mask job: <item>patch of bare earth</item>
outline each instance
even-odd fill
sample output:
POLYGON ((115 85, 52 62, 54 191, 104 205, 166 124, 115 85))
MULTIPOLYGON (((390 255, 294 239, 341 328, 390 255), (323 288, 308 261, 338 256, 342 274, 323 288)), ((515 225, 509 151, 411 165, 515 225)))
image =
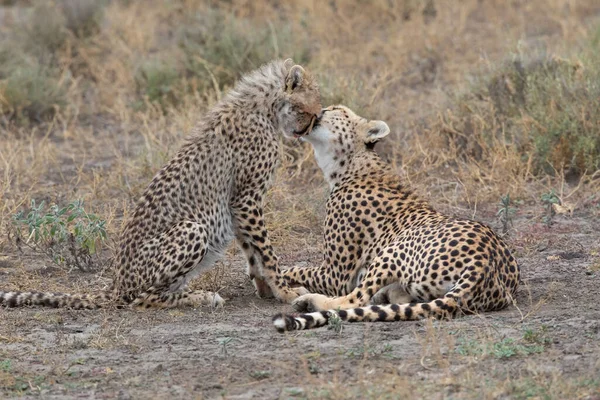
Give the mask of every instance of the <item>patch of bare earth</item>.
MULTIPOLYGON (((595 305, 600 299, 597 288, 600 282, 600 221, 587 215, 576 215, 570 218, 561 217, 549 228, 525 217, 518 217, 510 240, 522 265, 523 281, 514 306, 500 312, 464 317, 451 321, 430 321, 395 323, 344 324, 341 333, 325 329, 283 335, 276 333, 270 322, 271 315, 291 308, 273 301, 255 298, 251 284, 244 278, 240 254, 233 254, 225 263, 231 271, 226 280, 224 294, 231 298, 221 310, 126 311, 122 310, 78 311, 39 309, 0 309, 2 324, 0 328, 0 386, 4 396, 127 398, 157 397, 267 399, 294 398, 522 398, 535 395, 541 398, 597 398, 600 389, 600 312, 595 305)), ((291 253, 284 262, 319 262, 318 252, 304 250, 291 253)), ((4 276, 14 275, 16 266, 4 259, 0 271, 4 276)), ((66 286, 87 279, 74 272, 67 276, 66 286)), ((41 277, 46 275, 42 267, 28 272, 41 277)), ((477 217, 496 222, 485 214, 477 217)))

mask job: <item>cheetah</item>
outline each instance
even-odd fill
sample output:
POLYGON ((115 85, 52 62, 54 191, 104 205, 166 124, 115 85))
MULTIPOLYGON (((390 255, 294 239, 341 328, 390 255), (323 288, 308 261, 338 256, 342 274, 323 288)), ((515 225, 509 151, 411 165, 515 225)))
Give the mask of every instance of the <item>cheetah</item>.
POLYGON ((386 122, 365 120, 343 105, 326 108, 310 133, 302 138, 312 144, 316 160, 331 188, 328 201, 324 235, 325 243, 324 263, 320 266, 291 268, 283 274, 291 285, 300 285, 313 292, 296 298, 293 303, 296 310, 311 313, 296 315, 277 314, 272 321, 279 332, 314 328, 326 325, 334 314, 346 321, 382 321, 415 320, 428 317, 453 318, 458 312, 469 313, 502 309, 511 303, 519 282, 519 266, 504 242, 486 225, 470 220, 451 217, 438 212, 408 188, 397 174, 373 150, 375 143, 386 136, 390 131, 386 122), (386 305, 368 305, 371 301, 386 305))
POLYGON ((263 202, 279 162, 281 133, 288 138, 300 137, 310 131, 321 109, 318 85, 312 74, 289 59, 271 62, 244 76, 223 99, 201 119, 186 142, 173 158, 156 174, 137 202, 131 217, 124 227, 115 259, 115 271, 112 286, 104 292, 91 296, 30 292, 0 292, 0 303, 10 307, 28 305, 94 309, 109 303, 146 308, 153 307, 165 308, 224 303, 217 293, 187 290, 188 282, 220 259, 233 239, 237 239, 248 260, 248 273, 260 298, 273 296, 287 303, 307 291, 302 288, 291 288, 281 276, 278 261, 268 237, 263 214, 263 202))

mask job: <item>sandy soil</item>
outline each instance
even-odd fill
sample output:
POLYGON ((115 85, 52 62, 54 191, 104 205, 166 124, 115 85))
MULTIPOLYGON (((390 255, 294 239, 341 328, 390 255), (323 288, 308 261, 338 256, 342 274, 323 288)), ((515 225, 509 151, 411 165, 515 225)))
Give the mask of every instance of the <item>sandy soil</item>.
MULTIPOLYGON (((600 280, 600 220, 589 214, 559 218, 550 229, 523 216, 519 217, 510 241, 521 261, 524 283, 518 293, 518 306, 503 311, 448 321, 389 323, 345 324, 341 333, 326 329, 281 335, 273 329, 269 318, 278 311, 291 311, 289 306, 254 297, 252 285, 244 278, 239 254, 228 262, 235 266, 223 293, 230 299, 222 310, 125 311, 121 310, 81 311, 44 309, 0 309, 0 391, 4 397, 79 398, 217 398, 242 399, 320 398, 524 398, 530 395, 550 399, 566 391, 570 398, 600 398, 600 317, 598 287, 600 280)), ((318 252, 306 250, 284 258, 286 262, 300 261, 319 262, 318 252)), ((9 275, 17 272, 20 261, 13 256, 3 258, 0 273, 9 275)), ((79 272, 72 272, 67 277, 74 286, 91 277, 79 272)), ((52 269, 40 270, 48 280, 54 279, 52 269)))

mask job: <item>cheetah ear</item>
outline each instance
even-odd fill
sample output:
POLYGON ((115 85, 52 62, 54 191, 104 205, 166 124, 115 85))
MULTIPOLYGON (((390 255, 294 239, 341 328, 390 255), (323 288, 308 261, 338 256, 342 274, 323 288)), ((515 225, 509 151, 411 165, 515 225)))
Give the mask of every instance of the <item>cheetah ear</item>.
POLYGON ((300 65, 294 65, 290 70, 286 78, 286 92, 290 93, 297 89, 297 88, 301 86, 304 79, 305 71, 300 65))
POLYGON ((383 121, 378 120, 369 121, 366 125, 365 130, 366 130, 365 143, 369 144, 371 143, 375 143, 390 133, 390 129, 388 125, 383 121))
POLYGON ((284 60, 284 66, 286 70, 289 70, 294 64, 292 58, 286 58, 288 59, 284 60))

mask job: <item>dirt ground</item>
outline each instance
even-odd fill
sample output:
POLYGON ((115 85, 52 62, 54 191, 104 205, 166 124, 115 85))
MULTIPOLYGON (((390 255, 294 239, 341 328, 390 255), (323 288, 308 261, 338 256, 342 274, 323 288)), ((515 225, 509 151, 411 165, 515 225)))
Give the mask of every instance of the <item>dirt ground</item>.
MULTIPOLYGON (((522 265, 523 283, 517 295, 517 305, 504 311, 444 321, 344 324, 341 333, 326 329, 279 335, 271 325, 270 316, 281 311, 291 311, 289 306, 255 297, 250 283, 245 279, 240 254, 236 253, 224 264, 233 266, 223 295, 230 298, 223 310, 196 309, 161 311, 129 311, 121 310, 79 311, 44 309, 0 309, 0 388, 3 397, 46 398, 216 398, 239 399, 327 398, 600 398, 600 318, 598 286, 600 282, 600 220, 590 213, 558 218, 550 229, 525 214, 518 216, 510 241, 522 265)), ((45 280, 57 276, 76 288, 91 277, 76 271, 64 275, 31 260, 45 280)), ((319 251, 304 250, 282 257, 284 263, 319 262, 319 251)), ((0 274, 7 276, 19 270, 17 257, 4 257, 0 274)), ((494 224, 493 214, 484 212, 476 217, 494 224)))

